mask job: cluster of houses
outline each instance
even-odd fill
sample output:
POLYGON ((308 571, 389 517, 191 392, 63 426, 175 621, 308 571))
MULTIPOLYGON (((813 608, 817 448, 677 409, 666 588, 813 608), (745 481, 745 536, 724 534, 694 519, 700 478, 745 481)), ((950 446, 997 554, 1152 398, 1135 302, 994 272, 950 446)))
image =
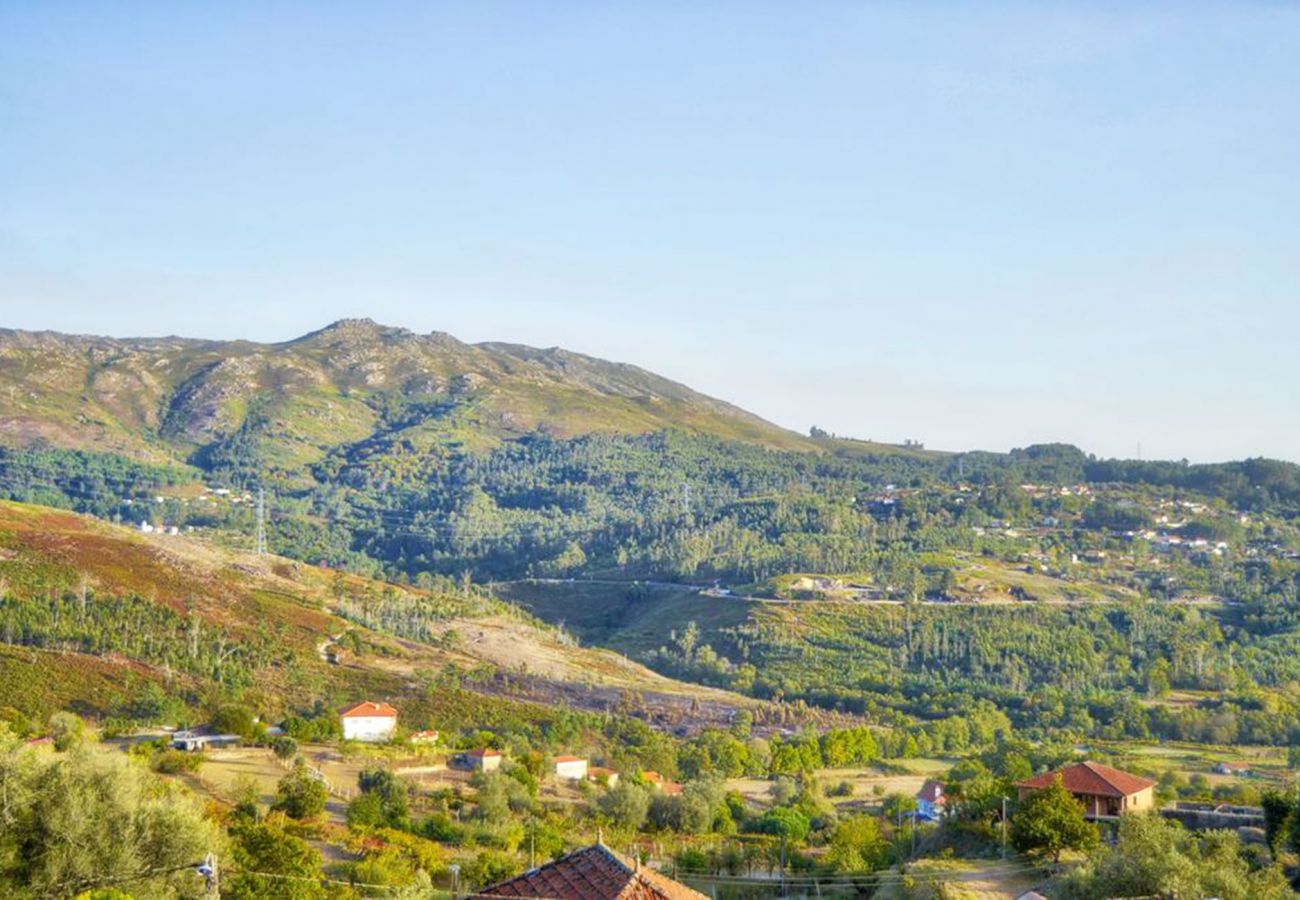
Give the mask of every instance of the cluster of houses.
MULTIPOLYGON (((385 743, 391 741, 397 732, 398 712, 390 704, 364 700, 340 712, 343 739, 371 743, 385 743)), ((590 765, 587 759, 570 755, 561 755, 552 759, 552 773, 558 779, 571 782, 589 781, 613 787, 618 783, 619 773, 612 769, 590 765)), ((491 748, 480 748, 454 754, 448 762, 453 767, 476 772, 498 771, 505 759, 501 751, 491 748)), ((646 772, 643 777, 654 787, 668 794, 681 793, 682 786, 654 772, 646 772)), ((413 744, 435 744, 439 737, 438 732, 430 730, 411 732, 407 739, 413 744)))

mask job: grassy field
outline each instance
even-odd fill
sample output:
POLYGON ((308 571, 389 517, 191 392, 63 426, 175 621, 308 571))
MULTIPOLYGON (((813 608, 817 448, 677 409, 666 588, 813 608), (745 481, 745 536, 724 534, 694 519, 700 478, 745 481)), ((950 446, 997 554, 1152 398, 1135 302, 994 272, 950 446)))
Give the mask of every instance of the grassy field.
MULTIPOLYGON (((848 796, 828 798, 836 805, 856 806, 873 805, 889 794, 898 793, 913 797, 928 778, 941 778, 952 766, 954 761, 939 759, 911 759, 897 762, 908 771, 901 773, 895 771, 900 765, 876 766, 817 770, 814 775, 822 789, 830 789, 847 781, 852 787, 852 793, 848 796)), ((764 808, 770 805, 773 782, 768 779, 740 778, 727 781, 727 789, 736 790, 754 807, 764 808)))

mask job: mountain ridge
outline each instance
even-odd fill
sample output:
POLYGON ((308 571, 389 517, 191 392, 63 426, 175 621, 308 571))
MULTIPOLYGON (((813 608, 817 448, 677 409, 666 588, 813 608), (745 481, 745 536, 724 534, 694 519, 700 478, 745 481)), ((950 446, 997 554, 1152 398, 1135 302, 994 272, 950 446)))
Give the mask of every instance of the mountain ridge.
POLYGON ((505 342, 466 343, 443 331, 424 334, 363 319, 344 319, 289 340, 275 343, 168 336, 126 338, 0 328, 0 442, 22 447, 46 444, 66 449, 112 450, 135 458, 181 462, 244 431, 293 445, 282 462, 291 468, 320 459, 329 449, 370 437, 395 406, 421 405, 426 411, 413 422, 426 430, 479 447, 537 432, 562 438, 592 433, 641 433, 674 428, 781 449, 817 449, 812 442, 738 407, 631 364, 612 362, 561 348, 537 348, 505 342))

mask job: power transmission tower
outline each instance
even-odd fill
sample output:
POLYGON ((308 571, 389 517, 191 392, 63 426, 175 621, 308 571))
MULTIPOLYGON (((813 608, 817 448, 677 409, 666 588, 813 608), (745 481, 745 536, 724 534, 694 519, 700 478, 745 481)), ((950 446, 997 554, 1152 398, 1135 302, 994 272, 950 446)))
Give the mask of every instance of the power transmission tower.
POLYGON ((256 512, 256 553, 260 556, 265 555, 267 551, 267 546, 265 524, 265 495, 264 488, 259 487, 256 512))

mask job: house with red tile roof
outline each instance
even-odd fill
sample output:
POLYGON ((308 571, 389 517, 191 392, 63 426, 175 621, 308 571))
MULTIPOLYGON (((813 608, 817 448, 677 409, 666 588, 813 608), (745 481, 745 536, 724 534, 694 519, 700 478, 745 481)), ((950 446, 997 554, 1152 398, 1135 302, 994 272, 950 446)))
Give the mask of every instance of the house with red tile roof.
POLYGON ((1243 762, 1225 762, 1218 763, 1213 769, 1217 774, 1228 775, 1246 775, 1251 773, 1251 764, 1243 762))
POLYGON ((396 729, 398 711, 389 704, 370 701, 364 701, 347 708, 340 713, 344 739, 368 742, 384 742, 391 739, 396 729))
POLYGON ((488 772, 499 769, 503 761, 503 756, 498 750, 487 748, 473 750, 463 755, 469 768, 477 771, 488 772))
POLYGON ((589 766, 587 776, 588 780, 594 783, 599 783, 603 782, 607 787, 612 788, 616 786, 620 777, 618 772, 611 768, 596 766, 589 766))
POLYGON ((943 783, 936 779, 929 779, 922 786, 916 795, 917 807, 917 817, 924 820, 937 821, 942 817, 945 806, 945 799, 943 783))
POLYGON ((589 766, 587 760, 576 756, 566 755, 554 757, 553 761, 554 773, 558 778, 575 781, 580 781, 586 778, 589 766))
POLYGON ((550 900, 707 900, 704 895, 617 853, 598 843, 506 881, 483 888, 471 897, 486 900, 493 898, 546 898, 550 900))
POLYGON ((642 772, 642 777, 651 788, 668 795, 674 795, 681 794, 683 790, 683 786, 679 783, 670 780, 665 777, 656 771, 651 770, 642 772))
POLYGON ((1086 761, 1041 774, 1016 784, 1021 802, 1034 792, 1049 787, 1058 777, 1067 790, 1083 805, 1086 819, 1113 818, 1128 812, 1137 812, 1154 808, 1154 781, 1094 762, 1086 761))

